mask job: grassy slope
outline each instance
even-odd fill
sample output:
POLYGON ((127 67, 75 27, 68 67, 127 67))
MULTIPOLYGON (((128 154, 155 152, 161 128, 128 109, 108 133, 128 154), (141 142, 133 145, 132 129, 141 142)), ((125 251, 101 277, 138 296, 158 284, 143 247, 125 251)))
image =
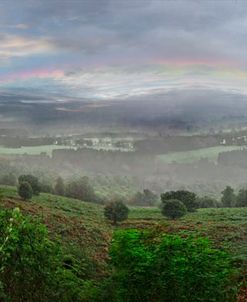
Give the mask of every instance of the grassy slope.
POLYGON ((102 207, 99 205, 88 203, 73 199, 43 193, 38 196, 34 196, 31 202, 22 200, 17 196, 16 188, 12 187, 2 186, 1 189, 4 197, 1 203, 4 208, 10 208, 19 207, 23 213, 37 217, 48 226, 51 236, 59 236, 67 250, 73 249, 78 251, 77 254, 84 255, 93 262, 98 275, 104 273, 105 269, 106 261, 108 258, 108 250, 109 242, 111 239, 111 225, 104 220, 102 207))
MULTIPOLYGON (((32 202, 24 202, 18 197, 15 187, 2 187, 4 195, 3 205, 6 207, 14 207, 18 206, 24 212, 41 218, 48 226, 52 234, 59 234, 64 242, 74 241, 92 257, 101 261, 107 259, 108 246, 111 238, 113 227, 104 219, 102 206, 97 204, 88 203, 74 199, 42 193, 38 196, 34 196, 32 202)), ((122 223, 120 227, 140 228, 142 229, 151 228, 160 229, 161 232, 170 232, 174 233, 182 231, 186 231, 210 237, 217 245, 226 245, 236 256, 241 258, 247 262, 247 208, 223 209, 201 209, 194 213, 190 213, 180 220, 174 221, 168 220, 162 216, 158 208, 140 207, 131 207, 128 220, 122 223)))
POLYGON ((247 208, 235 208, 229 209, 225 208, 217 209, 200 209, 193 213, 187 214, 184 218, 174 221, 168 220, 163 217, 158 209, 152 208, 138 208, 136 207, 131 209, 129 220, 123 223, 123 226, 128 227, 137 227, 143 229, 153 227, 162 232, 169 233, 188 232, 192 234, 199 234, 203 236, 206 236, 213 240, 216 246, 223 246, 230 250, 230 251, 241 263, 247 267, 247 208))
MULTIPOLYGON (((47 194, 42 194, 33 198, 32 202, 24 202, 17 196, 16 189, 12 187, 0 187, 3 189, 4 197, 1 205, 8 208, 18 207, 25 213, 30 214, 41 219, 48 227, 52 236, 59 235, 67 247, 69 248, 75 245, 96 264, 96 276, 100 276, 106 272, 106 262, 108 258, 108 249, 112 234, 113 227, 106 222, 103 216, 103 208, 99 205, 88 203, 73 199, 47 194)), ((231 209, 201 209, 194 213, 189 214, 179 220, 175 221, 167 220, 160 214, 160 210, 156 208, 150 208, 132 207, 130 210, 129 219, 118 227, 125 228, 151 229, 158 233, 176 233, 183 232, 199 235, 206 236, 213 240, 215 246, 220 248, 224 246, 233 254, 237 265, 245 269, 247 268, 247 208, 231 209)))

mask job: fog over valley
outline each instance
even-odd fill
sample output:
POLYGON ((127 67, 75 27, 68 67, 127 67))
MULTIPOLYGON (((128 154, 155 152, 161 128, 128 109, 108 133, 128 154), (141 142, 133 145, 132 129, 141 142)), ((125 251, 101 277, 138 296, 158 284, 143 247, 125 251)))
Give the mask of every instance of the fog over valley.
POLYGON ((9 302, 234 302, 247 302, 247 27, 247 0, 0 0, 0 261, 0 301, 9 302))

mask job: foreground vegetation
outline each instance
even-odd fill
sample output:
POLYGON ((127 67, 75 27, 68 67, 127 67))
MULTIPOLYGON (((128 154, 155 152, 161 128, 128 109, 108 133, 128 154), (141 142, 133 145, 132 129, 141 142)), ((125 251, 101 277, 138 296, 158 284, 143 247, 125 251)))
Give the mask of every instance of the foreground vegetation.
MULTIPOLYGON (((57 279, 58 289, 60 282, 67 285, 67 293, 75 287, 79 290, 76 294, 76 300, 71 291, 66 301, 165 301, 163 295, 170 295, 175 289, 171 287, 171 283, 179 285, 185 278, 181 262, 185 255, 180 254, 187 249, 192 249, 194 253, 198 253, 196 247, 208 245, 207 250, 213 252, 215 261, 211 268, 207 263, 209 256, 198 252, 199 258, 193 257, 208 268, 209 275, 214 276, 214 287, 216 283, 220 287, 214 288, 215 296, 202 295, 205 287, 210 288, 210 279, 208 285, 203 281, 202 288, 198 285, 200 273, 191 275, 189 280, 198 286, 192 292, 199 298, 192 301, 235 301, 238 292, 238 301, 245 301, 244 290, 244 272, 247 266, 247 233, 246 228, 247 208, 228 208, 200 209, 195 212, 190 212, 179 220, 169 220, 162 215, 160 208, 146 207, 130 207, 128 219, 114 227, 104 217, 104 210, 103 206, 74 199, 42 193, 37 196, 33 196, 32 201, 23 201, 19 196, 15 187, 1 187, 3 198, 1 205, 2 210, 19 208, 24 217, 31 217, 31 223, 45 224, 48 230, 47 238, 58 244, 57 248, 61 251, 59 259, 54 260, 59 270, 66 268, 63 275, 63 279, 57 279), (153 272, 158 279, 159 273, 158 264, 155 259, 166 259, 166 265, 171 264, 169 271, 162 270, 165 274, 160 280, 153 278, 154 282, 146 283, 145 294, 148 300, 143 300, 143 279, 146 272, 149 277, 153 272), (167 246, 175 252, 174 257, 170 254, 171 258, 165 258, 167 246), (175 264, 177 281, 172 282, 171 276, 174 272, 171 266, 175 264), (126 282, 130 282, 132 290, 125 294, 123 290, 126 286, 126 282), (129 246, 131 254, 127 253, 128 249, 120 248, 124 242, 134 245, 129 246), (222 267, 225 273, 224 278, 217 268, 222 267), (124 265, 127 265, 125 273, 128 278, 124 280, 124 265), (115 232, 113 245, 110 243, 115 232), (159 254, 163 252, 162 257, 157 258, 159 254), (134 277, 129 281, 129 275, 134 277), (171 288, 171 293, 166 291, 171 288), (134 240, 131 244, 130 238, 134 240)), ((186 289, 179 286, 180 291, 175 290, 176 296, 172 296, 172 301, 190 301, 186 289)), ((188 274, 193 274, 193 270, 186 266, 188 274)), ((30 298, 15 301, 35 301, 30 298)))

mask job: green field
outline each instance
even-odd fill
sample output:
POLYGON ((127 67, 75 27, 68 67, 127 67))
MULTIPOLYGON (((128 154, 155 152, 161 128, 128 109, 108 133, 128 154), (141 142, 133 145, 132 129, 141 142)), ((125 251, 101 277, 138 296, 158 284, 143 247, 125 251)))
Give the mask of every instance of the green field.
POLYGON ((43 145, 41 146, 31 146, 16 148, 7 148, 3 146, 0 146, 0 155, 22 155, 26 154, 31 155, 38 155, 42 153, 46 153, 47 155, 51 156, 53 150, 60 149, 71 149, 73 148, 69 146, 51 145, 43 145))
MULTIPOLYGON (((84 202, 79 200, 53 195, 43 193, 38 196, 34 196, 31 202, 24 202, 17 195, 16 188, 12 187, 2 186, 1 189, 5 198, 4 206, 11 207, 18 206, 25 213, 41 217, 52 231, 60 233, 61 230, 67 230, 68 238, 69 241, 71 235, 73 239, 77 238, 88 252, 96 251, 99 246, 104 246, 109 243, 113 228, 104 218, 102 206, 97 204, 84 202)), ((123 228, 160 229, 162 232, 175 233, 183 231, 201 234, 210 238, 218 245, 226 245, 233 253, 235 257, 243 259, 247 266, 247 208, 224 208, 200 209, 193 213, 190 213, 181 219, 175 221, 169 220, 162 216, 159 208, 151 207, 130 207, 129 218, 117 227, 123 228)))
POLYGON ((19 198, 15 187, 1 186, 0 189, 3 196, 0 206, 6 208, 12 208, 19 207, 22 213, 32 216, 39 219, 47 225, 51 237, 58 236, 62 239, 65 249, 76 251, 76 257, 87 257, 92 271, 92 276, 100 278, 108 272, 107 264, 109 259, 108 251, 114 229, 129 229, 150 230, 156 234, 180 234, 183 236, 191 235, 210 238, 216 248, 228 250, 232 255, 235 265, 242 271, 247 270, 247 208, 222 208, 200 209, 193 213, 189 213, 181 219, 175 220, 170 220, 161 215, 159 208, 151 207, 130 207, 129 218, 114 228, 104 217, 103 212, 103 206, 74 199, 42 193, 38 196, 34 196, 32 201, 24 201, 19 198))
POLYGON ((229 151, 246 149, 245 147, 241 146, 218 146, 216 147, 204 148, 195 150, 180 152, 174 152, 157 156, 163 163, 190 163, 198 161, 201 159, 203 159, 207 158, 208 160, 216 162, 218 157, 218 153, 225 152, 229 151))

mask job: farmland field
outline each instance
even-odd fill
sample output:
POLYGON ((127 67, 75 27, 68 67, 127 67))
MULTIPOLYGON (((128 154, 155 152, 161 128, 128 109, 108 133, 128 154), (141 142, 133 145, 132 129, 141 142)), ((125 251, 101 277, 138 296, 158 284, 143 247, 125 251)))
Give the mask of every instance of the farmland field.
POLYGON ((229 151, 246 149, 245 147, 241 146, 219 146, 215 147, 205 148, 200 149, 182 152, 174 152, 166 154, 160 155, 157 157, 164 163, 174 163, 172 162, 181 163, 190 163, 198 161, 201 159, 203 159, 207 158, 208 160, 216 162, 219 153, 229 151))
POLYGON ((28 146, 17 148, 8 148, 1 146, 0 147, 0 155, 22 155, 26 154, 31 155, 38 155, 42 153, 46 153, 47 155, 51 156, 53 150, 62 149, 69 149, 73 148, 69 146, 55 145, 44 145, 42 146, 28 146))

